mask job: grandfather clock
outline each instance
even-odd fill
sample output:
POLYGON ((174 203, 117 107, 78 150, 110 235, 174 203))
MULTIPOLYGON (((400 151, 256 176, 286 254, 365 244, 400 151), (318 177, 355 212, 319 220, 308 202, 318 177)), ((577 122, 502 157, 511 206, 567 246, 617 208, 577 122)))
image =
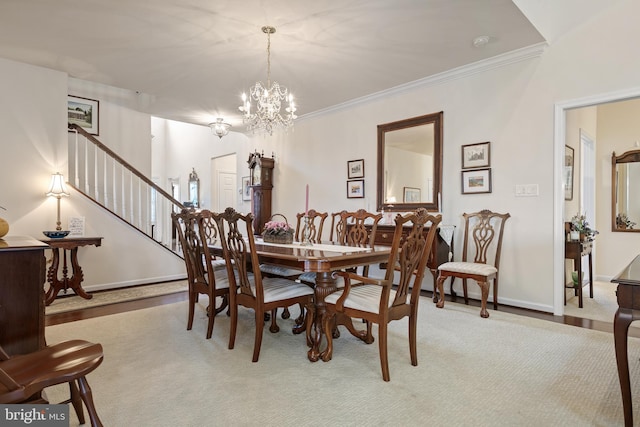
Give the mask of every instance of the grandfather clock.
POLYGON ((265 223, 269 221, 272 215, 271 211, 272 207, 273 174, 274 164, 274 159, 262 156, 260 153, 255 152, 250 154, 248 162, 250 171, 250 186, 252 190, 251 203, 251 212, 254 216, 253 228, 255 234, 261 234, 265 223))

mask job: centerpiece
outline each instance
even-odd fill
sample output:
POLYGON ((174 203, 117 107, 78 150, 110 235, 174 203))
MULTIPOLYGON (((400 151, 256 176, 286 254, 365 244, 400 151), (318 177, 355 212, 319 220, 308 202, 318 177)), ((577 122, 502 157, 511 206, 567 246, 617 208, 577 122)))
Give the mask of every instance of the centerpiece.
POLYGON ((262 234, 264 242, 273 243, 291 244, 293 241, 294 230, 288 223, 286 217, 280 214, 272 215, 272 219, 265 224, 264 229, 262 234), (282 216, 285 221, 278 221, 272 220, 276 216, 282 216))

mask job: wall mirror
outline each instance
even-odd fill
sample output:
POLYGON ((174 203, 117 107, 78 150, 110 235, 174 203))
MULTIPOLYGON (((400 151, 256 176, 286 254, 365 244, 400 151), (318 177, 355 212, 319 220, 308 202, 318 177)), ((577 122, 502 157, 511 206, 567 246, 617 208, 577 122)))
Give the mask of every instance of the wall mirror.
POLYGON ((640 150, 632 150, 618 156, 613 152, 612 159, 612 231, 635 232, 640 232, 639 223, 640 225, 640 150))
POLYGON ((188 187, 189 201, 191 203, 191 207, 199 208, 199 196, 200 182, 197 174, 194 168, 192 168, 192 172, 189 175, 188 187))
POLYGON ((422 207, 432 211, 439 211, 442 187, 442 130, 443 112, 426 115, 389 123, 378 125, 377 209, 388 211, 410 211, 422 207))

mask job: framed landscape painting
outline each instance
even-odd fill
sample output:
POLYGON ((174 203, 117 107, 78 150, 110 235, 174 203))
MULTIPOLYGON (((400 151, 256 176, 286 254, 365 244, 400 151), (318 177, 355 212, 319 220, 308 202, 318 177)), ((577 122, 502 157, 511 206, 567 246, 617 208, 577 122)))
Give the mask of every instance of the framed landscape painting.
POLYGON ((99 101, 90 99, 73 96, 68 95, 68 124, 76 124, 92 135, 99 135, 99 101))
POLYGON ((364 159, 348 161, 348 179, 360 178, 364 178, 364 159))
POLYGON ((364 180, 353 180, 351 181, 347 181, 347 198, 364 198, 364 180))
POLYGON ((485 169, 482 169, 466 171, 462 171, 462 194, 491 193, 491 171, 490 167, 485 169))

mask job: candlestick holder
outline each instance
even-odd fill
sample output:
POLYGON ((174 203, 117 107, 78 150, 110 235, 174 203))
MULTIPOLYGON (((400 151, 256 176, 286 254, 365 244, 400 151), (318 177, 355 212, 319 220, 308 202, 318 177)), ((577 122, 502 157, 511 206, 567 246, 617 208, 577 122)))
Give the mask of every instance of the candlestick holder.
POLYGON ((311 228, 310 217, 309 217, 305 215, 303 218, 304 223, 302 237, 301 246, 313 246, 313 244, 310 237, 311 237, 311 228))

